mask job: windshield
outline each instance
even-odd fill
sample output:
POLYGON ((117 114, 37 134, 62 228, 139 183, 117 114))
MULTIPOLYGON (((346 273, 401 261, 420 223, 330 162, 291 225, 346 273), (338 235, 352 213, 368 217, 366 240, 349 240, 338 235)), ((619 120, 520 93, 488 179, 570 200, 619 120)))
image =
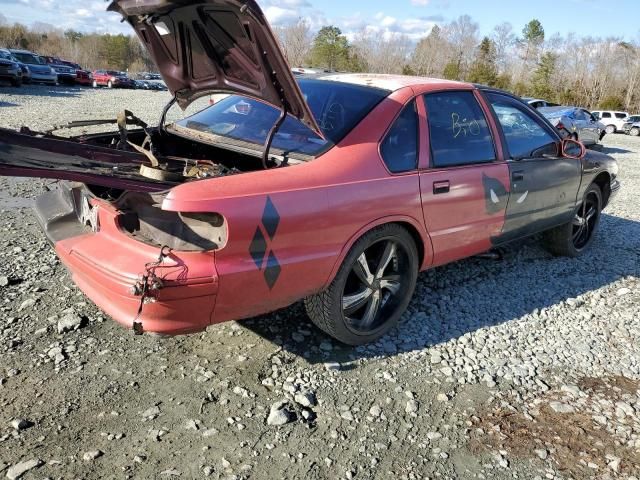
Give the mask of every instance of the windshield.
MULTIPOLYGON (((320 80, 300 79, 299 85, 306 100, 326 139, 325 141, 291 115, 285 121, 274 138, 273 147, 284 152, 315 156, 329 146, 337 144, 383 99, 388 95, 389 91, 361 86, 320 80)), ((260 101, 237 95, 231 95, 200 112, 175 124, 181 127, 262 146, 265 142, 269 132, 279 116, 279 110, 260 101)))
POLYGON ((15 57, 21 62, 26 64, 30 64, 43 65, 45 64, 43 60, 39 57, 35 55, 27 53, 20 53, 14 52, 13 55, 15 57))
POLYGON ((2 51, 0 51, 0 59, 10 60, 13 61, 14 59, 10 53, 2 51))
POLYGON ((629 122, 640 122, 640 116, 631 116, 626 120, 629 122))

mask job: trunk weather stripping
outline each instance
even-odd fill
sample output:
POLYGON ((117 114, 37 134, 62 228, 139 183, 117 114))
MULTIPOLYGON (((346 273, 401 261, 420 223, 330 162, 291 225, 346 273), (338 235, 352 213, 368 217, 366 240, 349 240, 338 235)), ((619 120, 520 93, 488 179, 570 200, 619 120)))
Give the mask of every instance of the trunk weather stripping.
POLYGON ((164 286, 162 279, 155 275, 155 269, 161 265, 165 259, 170 255, 172 250, 168 246, 163 246, 160 250, 159 259, 155 262, 150 262, 145 265, 145 272, 141 274, 137 283, 131 287, 131 293, 135 296, 140 296, 140 301, 138 310, 136 316, 133 321, 133 330, 136 335, 141 335, 144 333, 142 323, 138 321, 142 313, 144 306, 149 303, 153 303, 157 301, 156 295, 164 286))

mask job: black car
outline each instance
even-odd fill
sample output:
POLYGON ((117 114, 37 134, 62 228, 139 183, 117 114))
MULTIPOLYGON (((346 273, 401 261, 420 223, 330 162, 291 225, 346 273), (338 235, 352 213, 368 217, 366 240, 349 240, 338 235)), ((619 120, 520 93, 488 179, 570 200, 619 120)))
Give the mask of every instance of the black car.
POLYGON ((23 71, 18 61, 13 57, 9 51, 0 48, 0 79, 9 81, 13 86, 18 87, 22 85, 23 81, 23 71))

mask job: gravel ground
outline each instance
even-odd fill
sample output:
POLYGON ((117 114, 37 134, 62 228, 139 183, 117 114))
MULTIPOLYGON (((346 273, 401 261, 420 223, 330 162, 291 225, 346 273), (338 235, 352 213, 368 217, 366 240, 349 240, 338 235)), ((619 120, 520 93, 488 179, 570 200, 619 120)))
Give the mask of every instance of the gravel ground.
MULTIPOLYGON (((640 269, 640 139, 617 135, 605 138, 604 151, 618 158, 625 188, 603 217, 599 234, 590 252, 578 261, 551 257, 534 239, 510 246, 501 261, 470 259, 420 275, 416 293, 402 325, 377 344, 353 350, 340 346, 311 327, 300 305, 253 320, 216 326, 201 335, 167 339, 134 336, 109 321, 76 289, 39 230, 28 206, 48 181, 0 179, 0 315, 0 471, 9 478, 331 478, 364 479, 483 478, 487 479, 640 478, 640 269)), ((124 107, 152 122, 169 97, 165 93, 32 87, 0 90, 0 126, 42 128, 81 118, 108 118, 124 107)))

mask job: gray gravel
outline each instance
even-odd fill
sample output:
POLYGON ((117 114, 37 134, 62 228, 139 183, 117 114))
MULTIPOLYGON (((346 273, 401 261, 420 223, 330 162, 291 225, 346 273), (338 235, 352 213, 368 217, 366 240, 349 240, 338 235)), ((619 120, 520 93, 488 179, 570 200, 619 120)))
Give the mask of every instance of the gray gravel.
MULTIPOLYGON (((587 255, 577 260, 553 258, 532 239, 509 247, 502 261, 471 259, 419 275, 418 290, 400 327, 376 344, 351 350, 337 344, 311 327, 300 305, 250 321, 219 325, 200 335, 171 339, 136 337, 112 323, 76 289, 39 230, 27 205, 48 181, 0 179, 0 234, 5 242, 0 257, 0 470, 24 478, 402 478, 640 478, 640 279, 640 139, 617 135, 606 138, 604 150, 619 159, 624 189, 605 214, 595 243, 587 255)), ((112 116, 124 106, 148 121, 156 120, 169 95, 164 93, 37 87, 0 90, 0 126, 44 128, 70 120, 112 116)))

